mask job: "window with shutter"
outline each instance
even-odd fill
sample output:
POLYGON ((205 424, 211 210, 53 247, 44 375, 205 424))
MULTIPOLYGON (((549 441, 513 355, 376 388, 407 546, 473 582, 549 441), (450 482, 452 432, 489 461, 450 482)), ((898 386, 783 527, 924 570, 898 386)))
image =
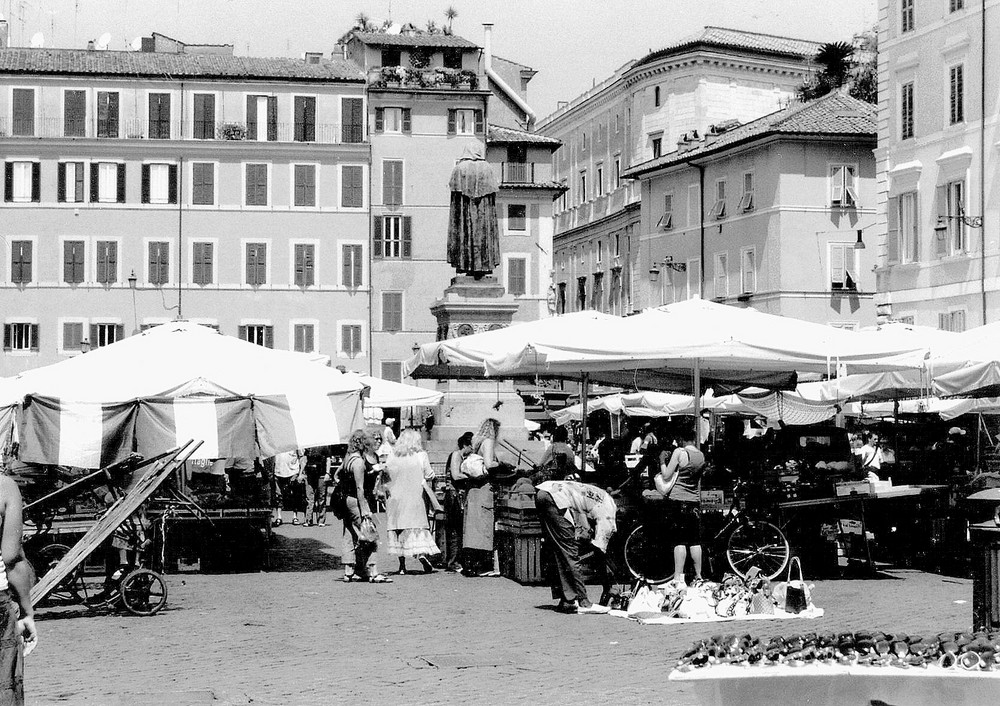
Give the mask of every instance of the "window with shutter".
POLYGON ((307 287, 314 286, 315 282, 315 246, 311 244, 298 243, 294 245, 294 258, 295 268, 294 275, 295 285, 301 287, 307 287))
POLYGON ((294 175, 294 205, 298 207, 312 207, 316 206, 316 165, 301 165, 297 164, 293 165, 294 175))
POLYGON ((390 332, 397 332, 402 330, 403 326, 403 294, 400 292, 382 292, 382 325, 383 331, 390 332))
POLYGON ((193 139, 215 139, 215 94, 195 94, 193 106, 194 117, 193 130, 193 139))
POLYGON ((267 258, 266 249, 267 251, 266 243, 246 243, 246 284, 253 286, 260 286, 266 284, 267 258))
POLYGON ((57 198, 59 202, 79 203, 84 201, 84 162, 59 162, 57 173, 57 198))
POLYGON ((118 281, 118 273, 117 275, 118 264, 117 241, 104 241, 100 240, 96 242, 97 276, 97 282, 103 284, 111 284, 118 281))
POLYGON ((195 242, 193 245, 193 266, 192 277, 194 284, 201 285, 209 285, 213 283, 214 279, 214 243, 208 242, 195 242))
POLYGON ((148 130, 150 139, 170 139, 170 108, 171 96, 167 93, 151 93, 148 95, 149 105, 149 128, 148 130))
POLYGON ((91 325, 89 342, 93 348, 98 348, 110 345, 120 340, 123 336, 123 326, 111 323, 99 323, 91 325))
POLYGON ((527 219, 526 204, 509 204, 507 207, 507 229, 511 231, 524 231, 527 229, 526 224, 527 219))
POLYGON ((273 348, 273 326, 262 324, 239 326, 241 338, 251 343, 269 348, 273 348))
POLYGON ((853 243, 830 243, 829 247, 830 257, 830 278, 832 290, 857 290, 857 275, 855 265, 855 251, 853 243))
POLYGON ((385 256, 384 237, 384 225, 385 217, 381 216, 375 216, 373 223, 373 241, 372 245, 373 251, 373 258, 381 258, 385 256))
POLYGON ((176 203, 176 165, 160 164, 143 164, 142 169, 142 198, 144 203, 157 204, 163 204, 176 203))
POLYGON ((3 347, 5 351, 30 352, 37 352, 39 348, 38 337, 38 325, 33 323, 25 322, 12 322, 4 325, 4 334, 3 347))
POLYGON ((749 172, 743 174, 743 193, 738 207, 740 211, 746 212, 754 209, 754 174, 749 172))
POLYGON ((268 191, 267 164, 246 164, 246 206, 266 206, 268 203, 268 191))
POLYGON ((526 294, 527 274, 527 262, 525 258, 517 258, 513 257, 508 259, 507 264, 507 291, 509 295, 520 296, 526 294))
POLYGON ((951 124, 956 124, 964 121, 964 65, 956 65, 949 68, 949 116, 951 124))
POLYGON ((403 218, 400 216, 382 216, 380 220, 382 221, 381 234, 381 245, 382 257, 389 258, 402 258, 403 225, 403 218))
POLYGON ((12 135, 17 136, 35 136, 35 90, 26 88, 14 88, 12 91, 13 113, 12 135))
MULTIPOLYGON (((472 109, 453 109, 454 127, 454 134, 461 135, 474 135, 482 132, 480 128, 481 116, 481 111, 472 109)), ((449 121, 451 122, 451 114, 449 121)))
POLYGON ((346 357, 353 359, 363 352, 362 341, 362 329, 360 324, 343 324, 340 329, 340 353, 346 357))
POLYGON ((312 324, 295 324, 293 328, 294 348, 295 352, 300 352, 311 353, 316 352, 315 345, 315 326, 312 324))
POLYGON ((316 97, 296 96, 294 99, 294 140, 301 142, 311 142, 315 141, 316 120, 316 97))
POLYGON ((32 260, 33 242, 24 240, 14 240, 10 242, 11 256, 11 282, 15 284, 27 284, 32 282, 32 260))
POLYGON ((192 203, 195 205, 214 205, 215 201, 215 185, 214 181, 215 169, 214 163, 202 163, 196 162, 192 164, 192 203))
POLYGON ((64 322, 62 328, 62 350, 69 351, 77 351, 81 350, 81 345, 84 338, 84 324, 81 322, 64 322))
POLYGON ((909 82, 901 85, 900 90, 900 137, 904 140, 913 138, 915 134, 914 91, 914 82, 909 82))
POLYGON ((124 203, 126 199, 126 166, 124 163, 115 164, 116 189, 115 200, 119 203, 124 203))
POLYGON ((119 92, 98 91, 97 96, 97 138, 119 138, 119 92))
POLYGON ((901 246, 899 254, 901 261, 910 262, 917 262, 921 260, 920 251, 921 245, 919 235, 920 227, 918 194, 914 191, 903 194, 898 198, 899 216, 897 224, 900 230, 899 242, 901 246))
POLYGON ((447 134, 452 135, 457 133, 457 109, 448 109, 447 134))
POLYGON ((402 251, 401 256, 407 259, 412 257, 412 219, 409 215, 402 218, 402 226, 403 230, 402 239, 402 251))
POLYGON ((64 137, 86 137, 86 91, 80 90, 65 90, 64 95, 64 137))
POLYGON ((901 238, 900 227, 900 223, 903 218, 901 203, 901 199, 897 197, 889 197, 887 203, 887 224, 886 247, 886 259, 889 264, 900 262, 900 242, 901 238))
POLYGON ((342 186, 342 207, 347 208, 361 208, 364 206, 363 193, 363 167, 355 165, 342 166, 341 174, 342 186))
POLYGON ((363 286, 362 277, 363 273, 362 266, 362 246, 344 244, 341 248, 341 262, 342 266, 341 270, 342 286, 349 288, 357 288, 363 286))
POLYGON ((718 299, 729 297, 728 253, 716 253, 714 256, 714 297, 718 299))
POLYGON ((744 293, 756 293, 756 282, 757 278, 755 248, 741 249, 741 291, 744 293))
POLYGON ((851 207, 857 207, 858 201, 856 178, 856 168, 852 165, 835 164, 830 166, 831 204, 842 208, 851 207))
POLYGON ((9 174, 5 200, 17 203, 29 203, 33 201, 35 176, 35 162, 27 161, 12 161, 6 163, 6 169, 9 174))
POLYGON ((68 240, 64 242, 64 274, 63 279, 65 283, 72 284, 79 284, 84 281, 85 273, 84 241, 74 241, 68 240))
POLYGON ((169 242, 163 241, 153 241, 148 243, 148 271, 147 280, 151 285, 158 286, 169 284, 169 242))
POLYGON ((364 141, 364 119, 363 98, 342 98, 341 106, 342 124, 342 141, 345 143, 359 143, 364 141))
POLYGON ((390 207, 403 205, 403 162, 399 160, 383 160, 383 203, 390 207))

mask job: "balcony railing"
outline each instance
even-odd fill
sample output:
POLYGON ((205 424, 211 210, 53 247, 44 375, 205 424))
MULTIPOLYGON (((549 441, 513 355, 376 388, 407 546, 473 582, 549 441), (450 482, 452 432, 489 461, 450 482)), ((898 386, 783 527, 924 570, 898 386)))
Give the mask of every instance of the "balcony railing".
POLYGON ((0 117, 0 138, 72 138, 123 139, 127 140, 190 139, 227 141, 296 142, 329 144, 360 143, 365 141, 363 125, 332 123, 307 124, 291 122, 272 122, 262 121, 252 125, 235 121, 151 121, 136 119, 127 119, 115 121, 68 121, 58 118, 38 118, 34 120, 14 120, 0 117))
POLYGON ((478 90, 483 78, 473 71, 439 67, 429 67, 420 69, 398 66, 388 66, 386 67, 372 67, 368 69, 368 82, 370 88, 397 88, 441 90, 460 90, 473 91, 478 90))
POLYGON ((511 184, 530 184, 535 183, 535 163, 505 162, 501 162, 501 182, 511 184))

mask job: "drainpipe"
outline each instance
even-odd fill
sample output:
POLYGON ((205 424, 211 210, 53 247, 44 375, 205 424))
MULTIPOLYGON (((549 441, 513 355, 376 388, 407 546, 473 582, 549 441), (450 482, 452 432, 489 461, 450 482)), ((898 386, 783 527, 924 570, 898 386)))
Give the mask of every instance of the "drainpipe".
MULTIPOLYGON (((184 181, 184 158, 182 154, 178 160, 178 182, 177 186, 178 216, 178 229, 177 240, 178 244, 177 261, 177 294, 178 298, 177 309, 177 320, 183 320, 182 307, 183 257, 183 207, 184 191, 183 187, 184 181)), ((181 118, 179 126, 180 137, 183 141, 184 111, 184 85, 183 80, 180 84, 180 114, 181 118)))
MULTIPOLYGON (((985 130, 986 112, 986 59, 987 49, 986 41, 987 37, 986 20, 986 0, 982 0, 981 19, 981 63, 980 118, 980 173, 979 178, 980 200, 980 216, 985 217, 985 212, 986 142, 985 130)), ((981 290, 982 324, 987 324, 986 268, 986 226, 984 218, 983 226, 980 230, 981 246, 980 278, 981 290)))
POLYGON ((484 47, 483 51, 484 61, 484 71, 488 78, 494 82, 497 86, 525 115, 526 126, 529 130, 537 116, 524 99, 501 78, 492 68, 492 23, 484 23, 484 47))

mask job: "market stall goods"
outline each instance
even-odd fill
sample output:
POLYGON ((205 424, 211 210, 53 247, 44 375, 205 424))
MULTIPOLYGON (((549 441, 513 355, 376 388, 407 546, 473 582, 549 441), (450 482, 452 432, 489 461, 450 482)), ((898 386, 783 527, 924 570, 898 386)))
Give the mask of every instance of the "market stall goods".
POLYGON ((720 635, 698 641, 678 659, 677 670, 684 671, 717 665, 739 665, 764 667, 782 665, 796 667, 812 664, 876 666, 892 666, 902 668, 922 668, 963 669, 967 671, 992 671, 1000 667, 1000 632, 943 632, 933 636, 908 635, 903 633, 858 631, 860 632, 819 634, 812 632, 783 637, 779 636, 764 638, 748 635, 720 635))

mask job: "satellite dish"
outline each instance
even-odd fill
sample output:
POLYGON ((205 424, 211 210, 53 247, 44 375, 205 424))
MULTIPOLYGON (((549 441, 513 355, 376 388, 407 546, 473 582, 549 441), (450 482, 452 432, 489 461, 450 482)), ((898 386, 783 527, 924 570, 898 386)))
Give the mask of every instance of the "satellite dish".
POLYGON ((30 48, 42 48, 44 45, 44 37, 42 32, 37 32, 30 38, 30 48))
POLYGON ((142 47, 142 37, 138 36, 131 41, 128 46, 133 51, 141 51, 142 47))
POLYGON ((95 44, 95 49, 100 50, 107 50, 112 37, 109 32, 105 32, 100 36, 95 44))

